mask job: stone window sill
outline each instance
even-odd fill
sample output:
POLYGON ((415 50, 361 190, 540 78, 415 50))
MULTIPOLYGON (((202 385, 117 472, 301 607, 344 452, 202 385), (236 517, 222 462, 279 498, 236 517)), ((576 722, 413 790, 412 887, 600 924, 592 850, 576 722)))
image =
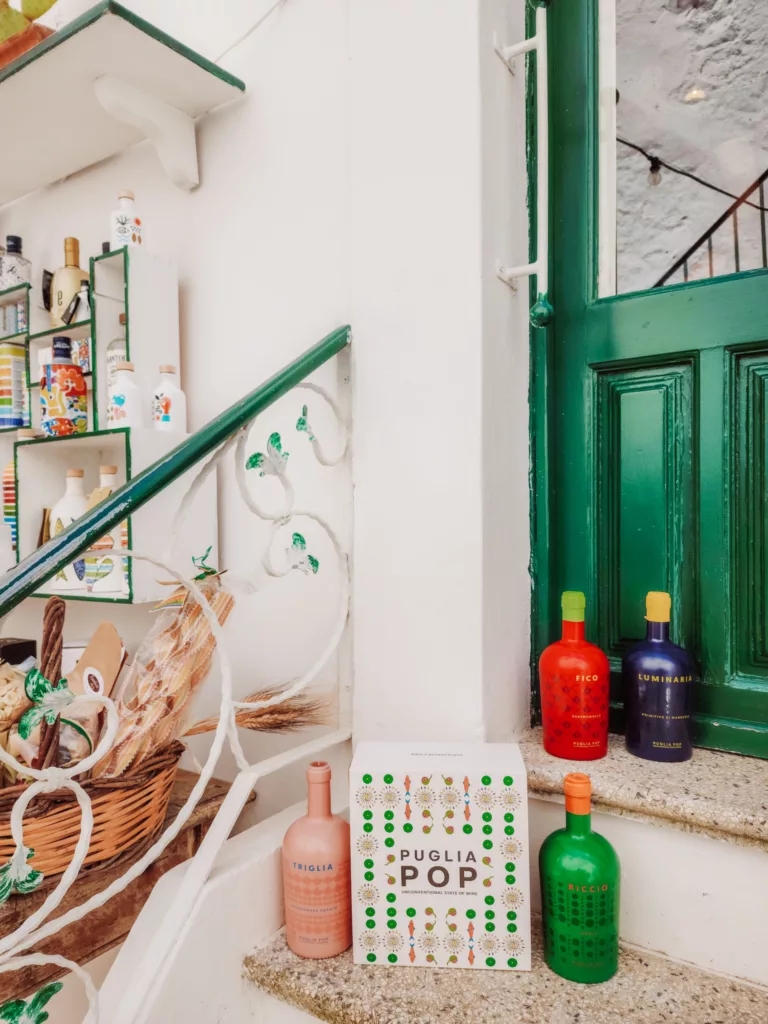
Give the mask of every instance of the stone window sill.
POLYGON ((768 850, 768 761, 717 751, 696 749, 690 761, 678 764, 665 764, 638 759, 627 752, 621 736, 610 736, 608 757, 597 761, 564 761, 548 754, 543 750, 541 729, 534 729, 519 740, 527 769, 529 796, 551 798, 563 794, 563 776, 572 771, 586 772, 592 778, 594 810, 623 815, 670 826, 747 846, 757 846, 768 850))

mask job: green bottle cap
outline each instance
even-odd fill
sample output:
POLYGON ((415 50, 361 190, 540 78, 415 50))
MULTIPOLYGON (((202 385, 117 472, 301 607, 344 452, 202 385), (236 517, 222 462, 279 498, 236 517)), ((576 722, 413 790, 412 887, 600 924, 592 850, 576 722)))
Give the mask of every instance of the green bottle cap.
POLYGON ((583 592, 567 591, 562 593, 562 616, 564 620, 574 622, 583 622, 585 619, 585 614, 586 600, 583 592))

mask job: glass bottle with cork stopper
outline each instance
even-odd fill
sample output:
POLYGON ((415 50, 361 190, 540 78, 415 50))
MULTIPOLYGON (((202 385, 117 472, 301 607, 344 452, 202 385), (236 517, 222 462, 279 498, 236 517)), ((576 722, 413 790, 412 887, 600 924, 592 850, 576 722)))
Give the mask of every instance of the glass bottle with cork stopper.
POLYGON ((122 189, 118 196, 118 207, 111 213, 110 228, 110 243, 112 251, 128 246, 141 246, 143 242, 143 225, 135 210, 135 196, 132 190, 122 189))
POLYGON ((169 432, 186 433, 187 418, 185 393, 178 387, 176 367, 169 364, 164 364, 159 367, 160 378, 153 391, 152 402, 152 416, 154 429, 169 432))
MULTIPOLYGON (((71 468, 66 471, 66 486, 64 494, 52 508, 50 518, 50 533, 53 538, 69 526, 87 511, 88 501, 84 487, 84 470, 80 468, 71 468)), ((60 592, 85 591, 87 586, 85 579, 85 559, 80 559, 59 571, 49 585, 51 591, 60 592)))
POLYGON ((544 939, 544 954, 547 965, 558 975, 575 982, 594 983, 606 981, 616 973, 618 966, 618 938, 620 887, 620 867, 618 858, 611 844, 601 835, 592 830, 591 811, 591 780, 587 774, 571 773, 564 778, 566 826, 550 834, 543 843, 539 855, 539 863, 544 939))
POLYGON ((134 363, 125 361, 116 364, 113 383, 109 390, 107 412, 107 419, 109 427, 123 427, 140 428, 144 427, 144 409, 141 388, 135 383, 134 372, 134 363))

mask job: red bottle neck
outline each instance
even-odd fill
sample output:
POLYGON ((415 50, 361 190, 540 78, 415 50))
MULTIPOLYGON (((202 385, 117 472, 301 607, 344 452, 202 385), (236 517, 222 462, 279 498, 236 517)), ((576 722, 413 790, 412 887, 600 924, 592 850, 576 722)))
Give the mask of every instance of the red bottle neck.
POLYGON ((576 622, 567 620, 563 620, 562 625, 562 641, 584 641, 584 621, 576 622))

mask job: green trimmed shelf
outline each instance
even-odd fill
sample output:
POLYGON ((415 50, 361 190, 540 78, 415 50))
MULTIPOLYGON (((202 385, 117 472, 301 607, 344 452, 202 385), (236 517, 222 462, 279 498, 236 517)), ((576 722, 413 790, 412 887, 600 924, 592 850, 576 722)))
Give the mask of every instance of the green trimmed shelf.
MULTIPOLYGON (((19 440, 13 445, 17 494, 18 540, 17 562, 36 551, 43 508, 52 508, 64 492, 67 468, 84 469, 86 494, 99 484, 99 465, 116 465, 120 484, 128 482, 137 474, 168 454, 169 436, 154 430, 122 427, 60 437, 41 437, 19 440)), ((161 559, 168 529, 196 473, 193 468, 156 495, 150 503, 126 518, 128 529, 128 546, 152 557, 161 559)), ((217 535, 217 492, 215 479, 212 475, 204 484, 182 525, 174 549, 174 564, 185 569, 193 569, 192 557, 201 554, 211 544, 213 558, 218 558, 217 535)), ((47 597, 55 593, 63 599, 118 604, 155 603, 168 596, 173 588, 163 584, 169 577, 149 563, 130 560, 128 567, 128 595, 107 592, 53 591, 45 583, 30 596, 47 597)), ((110 560, 113 556, 111 551, 101 551, 100 556, 110 560)), ((173 437, 175 443, 185 439, 186 434, 173 437)))
POLYGON ((61 336, 80 340, 88 337, 91 332, 91 320, 89 319, 72 324, 52 328, 29 335, 30 342, 52 339, 55 336, 61 336))
POLYGON ((0 71, 0 102, 3 108, 3 138, 25 140, 15 149, 13 160, 5 160, 0 185, 0 206, 121 152, 144 138, 151 138, 166 172, 179 187, 190 191, 199 184, 194 120, 243 94, 244 83, 113 0, 103 0, 0 71), (77 111, 74 145, 71 119, 50 117, 53 97, 61 110, 77 111))
POLYGON ((0 291, 0 306, 11 305, 24 299, 28 294, 31 287, 30 283, 25 283, 6 289, 0 291))

